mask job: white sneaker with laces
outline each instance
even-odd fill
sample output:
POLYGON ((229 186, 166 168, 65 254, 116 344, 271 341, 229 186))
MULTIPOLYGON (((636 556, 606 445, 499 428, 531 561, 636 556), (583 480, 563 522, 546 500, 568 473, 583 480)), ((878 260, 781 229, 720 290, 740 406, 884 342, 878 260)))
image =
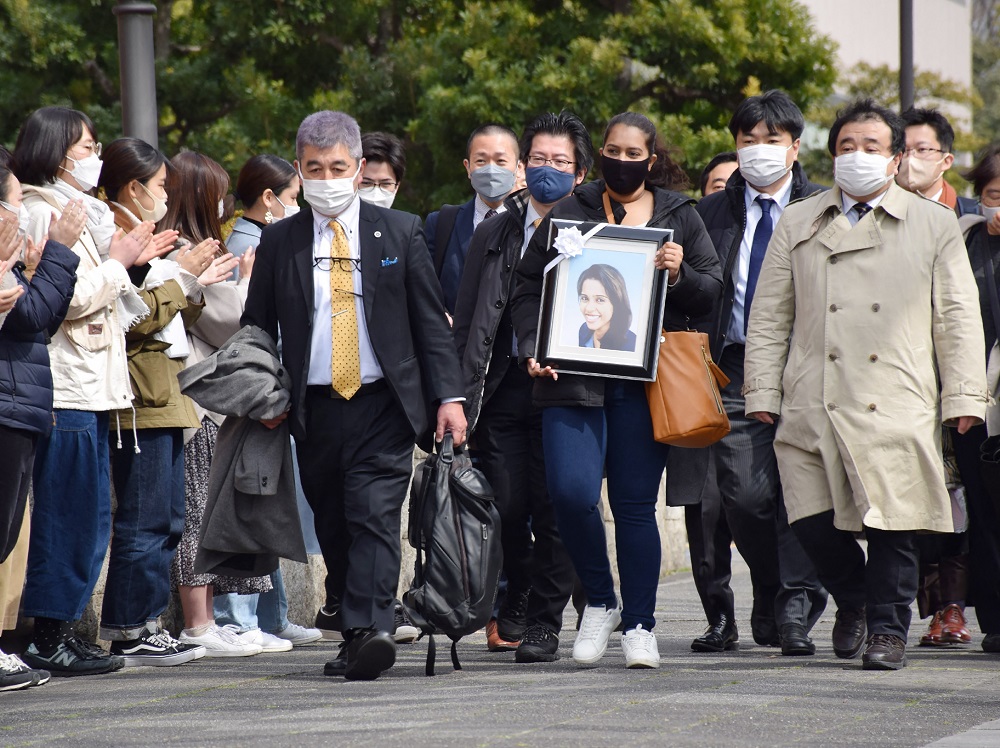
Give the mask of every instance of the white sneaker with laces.
POLYGON ((312 643, 323 639, 323 633, 317 628, 308 628, 289 622, 285 628, 278 632, 273 632, 274 636, 290 641, 294 647, 295 646, 312 643))
POLYGON ((659 668, 660 657, 655 636, 651 631, 645 630, 640 623, 634 628, 622 634, 622 648, 625 655, 626 667, 630 669, 639 668, 659 668))
POLYGON ((573 660, 579 664, 588 665, 597 663, 604 656, 610 635, 621 622, 621 606, 609 610, 604 606, 588 606, 584 610, 579 629, 573 648, 573 660))
POLYGON ((178 640, 185 644, 202 646, 206 649, 205 657, 239 657, 260 654, 263 650, 262 646, 241 640, 235 631, 227 627, 221 627, 213 624, 209 630, 200 636, 192 636, 187 629, 181 632, 178 640))
POLYGON ((293 646, 292 642, 265 632, 258 628, 237 634, 238 638, 242 641, 252 644, 259 645, 264 653, 285 652, 291 650, 293 646))

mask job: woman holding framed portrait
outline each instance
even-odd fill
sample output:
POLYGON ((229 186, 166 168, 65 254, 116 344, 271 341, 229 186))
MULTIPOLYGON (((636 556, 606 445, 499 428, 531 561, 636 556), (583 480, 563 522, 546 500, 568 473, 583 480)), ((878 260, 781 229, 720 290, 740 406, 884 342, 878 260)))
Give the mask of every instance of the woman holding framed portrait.
MULTIPOLYGON (((583 665, 595 664, 603 657, 611 634, 621 622, 626 668, 658 668, 659 654, 652 630, 660 561, 660 545, 655 513, 659 484, 665 467, 668 447, 655 441, 643 382, 611 376, 583 376, 540 365, 535 356, 545 271, 558 254, 549 242, 551 219, 670 229, 674 236, 655 252, 655 268, 668 274, 663 326, 667 329, 687 329, 691 319, 709 314, 722 290, 721 272, 714 247, 691 199, 668 188, 685 186, 686 178, 657 140, 655 125, 643 115, 627 111, 612 118, 605 133, 600 163, 603 178, 577 187, 573 194, 556 204, 536 232, 519 265, 511 312, 522 360, 535 380, 533 398, 543 409, 543 442, 547 484, 556 512, 560 533, 589 599, 573 649, 574 660, 583 665), (599 502, 605 473, 610 507, 615 518, 622 602, 615 593, 599 502)), ((579 329, 579 346, 617 350, 636 349, 636 335, 629 330, 632 309, 619 271, 599 261, 581 273, 575 284, 583 322, 579 329)))

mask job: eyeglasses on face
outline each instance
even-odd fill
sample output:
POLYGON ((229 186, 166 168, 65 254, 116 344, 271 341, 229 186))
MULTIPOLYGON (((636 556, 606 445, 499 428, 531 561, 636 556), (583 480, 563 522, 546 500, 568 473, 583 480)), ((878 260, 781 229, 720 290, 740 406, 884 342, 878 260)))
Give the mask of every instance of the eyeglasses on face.
POLYGON ((335 263, 340 271, 347 272, 354 270, 360 271, 361 267, 361 262, 360 258, 339 257, 315 257, 313 260, 313 266, 325 272, 331 271, 335 263))
POLYGON ((534 167, 539 167, 548 164, 550 164, 558 170, 562 171, 566 171, 577 162, 561 159, 548 159, 538 155, 530 155, 527 160, 528 165, 534 167))
POLYGON ((395 191, 398 187, 399 183, 391 180, 385 180, 375 181, 363 178, 361 182, 361 189, 368 189, 376 187, 391 191, 395 191))
POLYGON ((914 148, 906 148, 903 153, 907 156, 915 156, 921 159, 925 159, 932 158, 935 153, 948 153, 941 149, 926 147, 916 147, 914 148))

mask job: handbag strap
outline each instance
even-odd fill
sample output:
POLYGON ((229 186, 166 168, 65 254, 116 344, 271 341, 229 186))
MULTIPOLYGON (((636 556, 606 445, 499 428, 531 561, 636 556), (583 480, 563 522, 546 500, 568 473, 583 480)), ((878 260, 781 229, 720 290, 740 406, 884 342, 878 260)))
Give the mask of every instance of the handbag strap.
POLYGON ((988 246, 988 242, 984 236, 984 241, 981 242, 981 250, 983 257, 984 268, 987 275, 986 281, 995 331, 998 337, 998 342, 1000 342, 1000 293, 998 293, 995 271, 993 259, 988 246))

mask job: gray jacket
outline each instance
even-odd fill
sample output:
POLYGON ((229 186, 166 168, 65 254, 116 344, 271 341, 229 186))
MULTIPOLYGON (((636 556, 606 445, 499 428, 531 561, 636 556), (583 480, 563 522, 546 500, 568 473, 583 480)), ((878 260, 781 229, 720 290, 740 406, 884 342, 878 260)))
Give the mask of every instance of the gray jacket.
POLYGON ((200 535, 200 545, 195 564, 197 573, 252 577, 268 574, 277 568, 279 556, 306 563, 306 553, 296 501, 291 450, 287 421, 272 430, 259 423, 259 419, 271 419, 290 409, 290 379, 280 362, 274 340, 259 328, 245 326, 214 354, 179 374, 182 392, 207 409, 226 416, 218 435, 210 474, 208 497, 200 535))

